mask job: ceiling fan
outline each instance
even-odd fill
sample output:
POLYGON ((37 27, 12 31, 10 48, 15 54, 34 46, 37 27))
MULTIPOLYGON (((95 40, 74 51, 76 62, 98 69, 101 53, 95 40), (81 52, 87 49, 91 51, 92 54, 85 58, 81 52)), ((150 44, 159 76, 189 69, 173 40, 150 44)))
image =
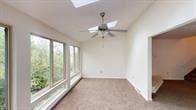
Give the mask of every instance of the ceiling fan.
POLYGON ((98 26, 98 29, 94 30, 89 30, 95 32, 97 32, 90 38, 94 38, 98 36, 100 31, 101 34, 103 39, 105 38, 105 34, 107 34, 111 37, 112 37, 116 36, 111 32, 127 32, 127 30, 121 29, 113 29, 109 28, 107 23, 104 23, 104 18, 106 14, 105 12, 101 12, 100 15, 102 19, 102 21, 101 25, 98 26))

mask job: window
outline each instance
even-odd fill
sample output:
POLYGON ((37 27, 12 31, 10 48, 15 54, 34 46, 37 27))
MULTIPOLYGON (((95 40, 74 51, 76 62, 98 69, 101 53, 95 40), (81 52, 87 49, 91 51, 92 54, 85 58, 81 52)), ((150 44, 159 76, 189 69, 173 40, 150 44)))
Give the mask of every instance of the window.
POLYGON ((8 84, 9 78, 8 80, 9 76, 9 46, 8 48, 9 44, 8 28, 6 27, 1 27, 0 25, 0 108, 1 110, 4 109, 9 109, 9 82, 8 84))
POLYGON ((50 82, 50 76, 51 78, 50 69, 50 40, 39 37, 32 35, 31 38, 31 91, 32 95, 49 86, 50 82))
POLYGON ((74 72, 74 47, 72 46, 69 47, 70 51, 70 57, 69 55, 70 61, 70 76, 73 76, 74 72))
POLYGON ((53 43, 53 69, 54 67, 53 72, 53 83, 55 83, 63 79, 64 77, 64 65, 65 67, 64 62, 65 62, 64 59, 64 52, 63 48, 64 48, 62 43, 54 42, 53 43))
POLYGON ((73 46, 71 46, 69 47, 70 51, 70 58, 69 56, 70 60, 70 77, 72 77, 79 73, 80 73, 80 52, 79 47, 73 46))
POLYGON ((40 107, 44 106, 51 98, 52 97, 57 96, 53 94, 55 93, 60 92, 67 89, 67 83, 65 79, 65 52, 65 44, 60 42, 54 41, 55 40, 45 38, 35 34, 31 34, 31 101, 33 109, 35 110, 40 107))
POLYGON ((30 37, 31 37, 31 105, 33 110, 37 110, 45 108, 58 98, 63 92, 66 92, 81 78, 80 71, 80 51, 79 47, 74 46, 70 46, 69 51, 70 51, 70 55, 69 60, 66 60, 66 55, 65 53, 67 48, 66 47, 65 43, 59 42, 55 40, 49 39, 45 37, 35 34, 32 33, 30 37), (70 73, 71 77, 65 78, 70 75, 66 75, 66 62, 69 61, 70 63, 70 73))
POLYGON ((77 47, 75 47, 75 72, 78 73, 80 72, 80 55, 79 48, 77 47))
POLYGON ((80 70, 80 51, 79 47, 73 46, 69 46, 69 51, 70 49, 69 53, 70 53, 69 57, 70 63, 70 84, 71 86, 75 84, 80 78, 81 77, 80 70))

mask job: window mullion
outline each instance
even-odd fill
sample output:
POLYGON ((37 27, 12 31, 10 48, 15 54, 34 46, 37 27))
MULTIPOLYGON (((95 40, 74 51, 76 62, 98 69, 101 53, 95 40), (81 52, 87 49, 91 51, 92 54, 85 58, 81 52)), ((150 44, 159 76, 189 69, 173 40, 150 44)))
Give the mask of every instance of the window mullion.
POLYGON ((53 76, 54 70, 53 65, 54 67, 53 56, 54 56, 53 53, 54 55, 53 48, 53 42, 54 41, 50 40, 50 87, 52 87, 53 83, 53 76))
POLYGON ((66 72, 67 80, 66 78, 67 82, 67 87, 69 90, 70 86, 70 73, 71 75, 70 69, 70 65, 71 67, 70 62, 70 46, 68 46, 70 45, 66 46, 66 53, 67 57, 66 55, 67 62, 66 60, 67 64, 66 66, 67 68, 66 72))
POLYGON ((64 75, 63 73, 64 77, 63 75, 64 79, 66 79, 66 69, 67 71, 66 64, 66 60, 67 62, 66 55, 66 44, 63 44, 63 71, 64 75))
POLYGON ((81 52, 79 46, 78 49, 78 67, 79 65, 78 69, 80 69, 77 71, 81 72, 81 52))
POLYGON ((74 53, 73 51, 74 57, 74 73, 76 73, 76 48, 75 50, 76 47, 74 45, 74 53))
POLYGON ((10 58, 11 60, 10 56, 11 58, 10 54, 11 50, 10 52, 10 44, 9 40, 10 42, 9 29, 7 28, 5 28, 4 32, 5 30, 5 61, 6 59, 5 64, 5 68, 6 82, 6 93, 7 91, 6 97, 7 95, 6 100, 6 106, 8 110, 11 109, 11 103, 10 102, 11 98, 10 94, 11 96, 11 87, 10 83, 11 85, 10 80, 10 71, 11 73, 10 68, 11 61, 10 58))

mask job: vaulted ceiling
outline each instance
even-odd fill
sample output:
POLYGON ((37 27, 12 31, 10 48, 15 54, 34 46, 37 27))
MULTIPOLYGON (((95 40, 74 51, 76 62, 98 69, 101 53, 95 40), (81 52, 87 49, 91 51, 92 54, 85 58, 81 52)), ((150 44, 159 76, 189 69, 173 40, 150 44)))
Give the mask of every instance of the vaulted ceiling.
POLYGON ((61 32, 78 41, 84 41, 89 40, 92 35, 93 34, 91 34, 87 32, 79 32, 85 30, 86 30, 91 27, 97 26, 101 23, 101 19, 100 18, 99 13, 103 11, 107 14, 105 18, 107 23, 108 22, 109 22, 117 20, 118 22, 117 26, 114 28, 120 28, 127 29, 148 7, 148 6, 152 4, 154 0, 99 0, 99 1, 79 8, 75 8, 70 0, 3 0, 5 3, 39 20, 61 32))

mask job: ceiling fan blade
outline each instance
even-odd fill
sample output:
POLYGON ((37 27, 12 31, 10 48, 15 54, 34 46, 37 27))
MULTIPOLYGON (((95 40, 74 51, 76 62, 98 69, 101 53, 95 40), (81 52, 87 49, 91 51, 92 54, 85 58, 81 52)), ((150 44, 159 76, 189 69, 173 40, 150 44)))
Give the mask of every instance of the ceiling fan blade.
POLYGON ((118 32, 127 32, 129 30, 119 29, 109 29, 109 31, 118 32))
POLYGON ((115 35, 109 31, 108 30, 108 35, 112 37, 116 36, 115 35))
POLYGON ((91 33, 95 32, 98 32, 98 30, 83 30, 78 32, 93 32, 91 33))
POLYGON ((96 38, 94 37, 98 36, 98 33, 94 34, 91 38, 96 38))
POLYGON ((83 31, 78 31, 81 32, 90 32, 87 30, 81 30, 83 31))

